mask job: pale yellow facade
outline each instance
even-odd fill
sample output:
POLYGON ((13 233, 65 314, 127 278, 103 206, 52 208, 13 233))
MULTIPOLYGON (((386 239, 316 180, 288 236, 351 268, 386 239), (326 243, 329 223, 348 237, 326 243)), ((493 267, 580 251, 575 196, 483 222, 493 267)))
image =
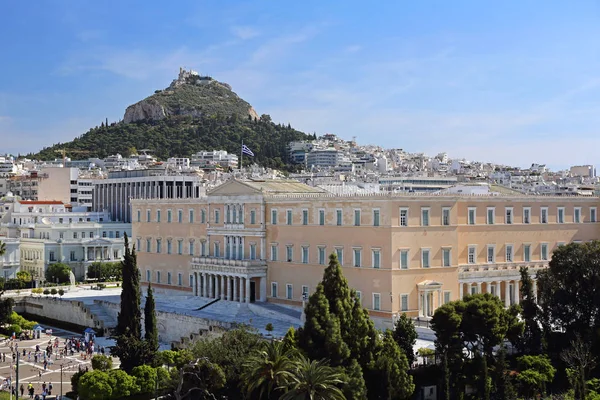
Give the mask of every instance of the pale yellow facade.
POLYGON ((240 302, 265 301, 301 306, 304 294, 311 294, 321 278, 330 253, 337 253, 350 285, 359 293, 362 303, 380 326, 389 326, 395 315, 405 312, 414 317, 430 317, 438 306, 468 293, 489 292, 500 297, 507 305, 518 302, 519 266, 528 266, 535 279, 536 270, 546 267, 556 246, 574 241, 588 241, 598 238, 597 206, 599 198, 585 197, 483 196, 451 195, 394 195, 342 196, 329 194, 308 186, 288 181, 239 182, 230 181, 210 191, 205 198, 181 200, 132 200, 133 234, 143 281, 164 289, 180 290, 200 296, 240 302))

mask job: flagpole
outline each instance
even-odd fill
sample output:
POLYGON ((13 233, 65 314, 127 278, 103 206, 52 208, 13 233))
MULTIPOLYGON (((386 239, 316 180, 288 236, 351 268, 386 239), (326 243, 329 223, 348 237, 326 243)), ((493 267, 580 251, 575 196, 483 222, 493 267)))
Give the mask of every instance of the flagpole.
POLYGON ((243 141, 242 139, 241 152, 239 167, 240 172, 241 171, 243 158, 243 141))

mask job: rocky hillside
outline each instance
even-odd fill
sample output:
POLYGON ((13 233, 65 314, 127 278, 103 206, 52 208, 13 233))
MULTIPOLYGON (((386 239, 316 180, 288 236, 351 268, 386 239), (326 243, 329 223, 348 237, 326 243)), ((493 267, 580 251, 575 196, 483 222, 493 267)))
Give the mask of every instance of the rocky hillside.
POLYGON ((200 76, 195 72, 181 69, 178 78, 173 81, 169 87, 163 90, 158 90, 152 95, 141 101, 127 107, 123 120, 124 124, 143 120, 148 121, 157 121, 170 116, 188 116, 198 117, 221 114, 225 116, 236 115, 242 117, 258 118, 257 114, 250 104, 242 99, 232 91, 231 86, 225 83, 219 82, 210 77, 200 76))

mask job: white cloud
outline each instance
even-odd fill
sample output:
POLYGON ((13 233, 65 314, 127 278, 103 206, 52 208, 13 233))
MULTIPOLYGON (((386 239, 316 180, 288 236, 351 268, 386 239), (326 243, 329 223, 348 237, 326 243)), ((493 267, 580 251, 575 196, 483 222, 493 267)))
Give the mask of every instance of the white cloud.
POLYGON ((230 28, 231 32, 238 38, 242 40, 248 40, 256 37, 260 35, 260 33, 257 29, 250 26, 234 26, 230 28))

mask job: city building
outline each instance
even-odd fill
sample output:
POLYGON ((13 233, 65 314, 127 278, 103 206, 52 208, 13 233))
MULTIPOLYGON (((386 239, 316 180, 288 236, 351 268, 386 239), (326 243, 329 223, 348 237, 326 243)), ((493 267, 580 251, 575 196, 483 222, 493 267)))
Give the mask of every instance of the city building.
POLYGON ((566 243, 596 239, 599 232, 597 209, 598 198, 581 196, 541 196, 455 193, 419 194, 335 194, 293 181, 278 180, 248 181, 231 180, 207 192, 205 197, 190 199, 137 199, 132 201, 133 230, 143 282, 149 282, 161 290, 179 290, 199 296, 240 302, 265 301, 300 307, 303 299, 314 290, 332 253, 336 254, 352 287, 379 327, 390 327, 394 318, 400 313, 427 318, 441 305, 470 293, 488 292, 500 297, 507 306, 519 302, 519 267, 528 266, 534 279, 537 271, 547 267, 554 249, 566 243))
POLYGON ((212 151, 204 151, 193 154, 190 161, 188 159, 189 166, 204 169, 211 169, 216 167, 227 168, 232 168, 234 169, 238 167, 238 156, 234 154, 228 154, 228 152, 223 150, 216 150, 212 151))
POLYGON ((5 254, 2 256, 0 256, 0 269, 1 277, 6 280, 16 278, 16 272, 18 272, 20 264, 20 253, 19 248, 20 242, 18 238, 9 238, 0 236, 0 243, 3 243, 5 246, 5 254))

